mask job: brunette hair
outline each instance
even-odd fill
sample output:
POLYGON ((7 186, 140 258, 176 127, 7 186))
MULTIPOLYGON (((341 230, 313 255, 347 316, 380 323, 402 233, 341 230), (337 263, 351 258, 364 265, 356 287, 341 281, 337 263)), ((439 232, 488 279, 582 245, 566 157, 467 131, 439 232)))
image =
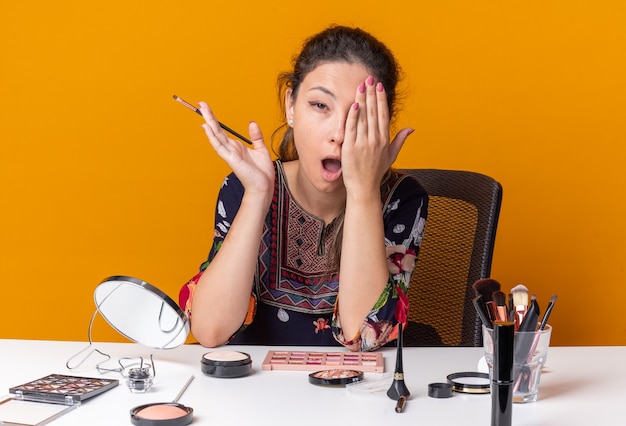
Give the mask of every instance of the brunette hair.
MULTIPOLYGON (((335 62, 341 62, 363 65, 376 80, 382 83, 386 91, 390 118, 394 116, 396 104, 396 87, 400 77, 401 71, 392 52, 381 42, 367 32, 359 28, 333 25, 306 40, 299 54, 293 58, 293 71, 281 73, 278 77, 278 94, 282 109, 282 117, 285 118, 285 94, 288 88, 292 90, 291 96, 296 99, 301 84, 305 77, 318 66, 324 63, 335 62)), ((284 124, 274 133, 274 137, 283 127, 287 128, 275 152, 278 158, 284 161, 299 159, 294 143, 293 130, 284 124)))

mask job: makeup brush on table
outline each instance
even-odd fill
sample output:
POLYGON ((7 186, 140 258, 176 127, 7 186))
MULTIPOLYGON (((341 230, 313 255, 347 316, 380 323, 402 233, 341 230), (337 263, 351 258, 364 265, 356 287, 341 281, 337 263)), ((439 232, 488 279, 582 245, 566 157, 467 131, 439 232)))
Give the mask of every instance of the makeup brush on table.
POLYGON ((396 366, 392 384, 387 392, 387 396, 393 400, 397 401, 396 412, 402 412, 406 399, 410 396, 410 392, 406 386, 404 379, 402 355, 403 341, 403 325, 401 321, 398 325, 397 352, 396 359, 396 366))

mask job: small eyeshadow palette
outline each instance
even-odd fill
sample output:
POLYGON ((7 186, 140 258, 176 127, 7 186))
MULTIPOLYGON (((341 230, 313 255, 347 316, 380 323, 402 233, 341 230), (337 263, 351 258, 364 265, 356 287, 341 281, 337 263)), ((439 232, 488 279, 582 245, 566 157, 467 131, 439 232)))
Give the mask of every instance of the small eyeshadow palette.
POLYGON ((269 350, 262 364, 262 370, 282 370, 305 371, 316 371, 346 368, 352 370, 367 372, 376 372, 380 373, 384 372, 384 363, 383 354, 379 352, 320 352, 298 351, 279 351, 269 350))
POLYGON ((15 395, 17 399, 29 401, 58 403, 68 405, 72 405, 93 397, 102 393, 118 385, 119 381, 115 379, 108 379, 84 377, 73 376, 57 374, 51 374, 46 376, 9 389, 10 393, 15 395))

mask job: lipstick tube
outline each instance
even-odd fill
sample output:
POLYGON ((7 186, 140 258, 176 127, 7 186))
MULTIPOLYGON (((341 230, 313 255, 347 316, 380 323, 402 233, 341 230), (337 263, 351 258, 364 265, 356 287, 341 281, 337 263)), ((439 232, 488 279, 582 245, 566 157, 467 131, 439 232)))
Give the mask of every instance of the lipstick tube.
POLYGON ((513 403, 512 399, 514 382, 513 377, 514 344, 515 322, 495 322, 493 329, 493 342, 494 346, 493 367, 491 387, 492 403, 491 426, 512 426, 512 407, 513 403))

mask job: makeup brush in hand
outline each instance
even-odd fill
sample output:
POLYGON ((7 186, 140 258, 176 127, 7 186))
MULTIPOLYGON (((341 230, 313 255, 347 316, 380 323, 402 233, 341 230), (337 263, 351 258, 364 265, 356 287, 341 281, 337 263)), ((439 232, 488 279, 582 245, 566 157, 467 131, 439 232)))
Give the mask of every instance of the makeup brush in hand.
POLYGON ((528 290, 526 286, 519 284, 512 289, 511 292, 513 300, 514 312, 514 318, 516 325, 516 331, 523 321, 523 320, 528 308, 529 299, 528 290))

